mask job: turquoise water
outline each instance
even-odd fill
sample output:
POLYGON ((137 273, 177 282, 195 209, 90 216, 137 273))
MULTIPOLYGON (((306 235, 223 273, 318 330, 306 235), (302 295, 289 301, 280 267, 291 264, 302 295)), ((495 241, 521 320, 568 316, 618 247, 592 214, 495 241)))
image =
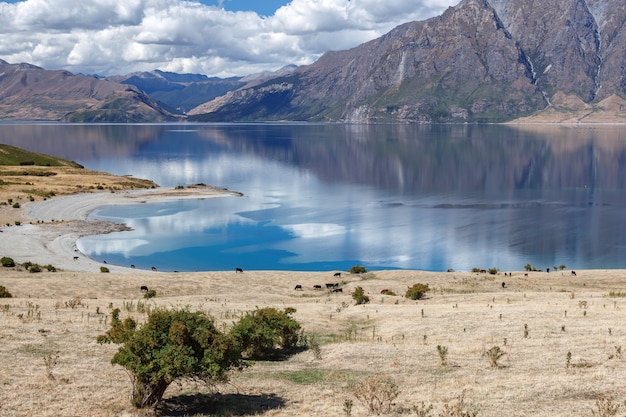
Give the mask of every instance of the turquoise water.
POLYGON ((626 268, 625 241, 626 129, 619 127, 528 127, 449 125, 424 126, 416 125, 235 124, 213 125, 76 125, 0 123, 0 141, 74 160, 92 169, 152 179, 164 187, 204 183, 243 192, 245 196, 101 208, 91 217, 127 223, 134 231, 80 238, 79 248, 93 258, 115 264, 180 271, 250 269, 307 270, 345 270, 358 263, 372 269, 393 268, 435 270, 468 270, 474 267, 518 270, 528 263, 542 270, 564 264, 569 268, 626 268))

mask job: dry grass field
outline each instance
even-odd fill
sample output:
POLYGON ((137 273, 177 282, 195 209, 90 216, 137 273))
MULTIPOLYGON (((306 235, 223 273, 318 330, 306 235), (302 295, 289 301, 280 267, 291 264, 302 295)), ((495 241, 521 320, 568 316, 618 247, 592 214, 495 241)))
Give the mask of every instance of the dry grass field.
POLYGON ((131 416, 152 415, 153 411, 137 411, 129 404, 130 380, 123 368, 109 364, 117 346, 96 344, 96 337, 109 329, 111 308, 120 307, 123 317, 132 316, 143 322, 153 307, 185 307, 206 311, 225 329, 242 314, 258 306, 293 307, 307 337, 321 344, 319 352, 305 350, 282 361, 256 363, 245 371, 232 373, 230 383, 211 387, 185 381, 166 390, 164 405, 156 414, 172 416, 326 416, 368 416, 367 409, 353 396, 352 387, 372 374, 392 378, 400 387, 390 415, 419 415, 412 407, 424 402, 433 405, 432 416, 444 415, 444 407, 454 405, 461 395, 477 416, 592 416, 598 399, 613 397, 616 403, 624 399, 626 347, 626 274, 621 271, 580 271, 573 277, 568 271, 552 273, 531 272, 527 278, 520 272, 507 277, 465 272, 432 273, 416 271, 380 271, 358 275, 342 274, 343 294, 312 289, 314 285, 336 280, 330 272, 310 273, 260 271, 189 273, 136 272, 115 274, 62 271, 34 273, 4 267, 0 272, 0 281, 15 297, 0 300, 0 416, 131 416), (412 301, 403 297, 406 288, 415 283, 428 283, 431 289, 424 300, 412 301), (370 303, 356 306, 350 295, 360 285, 371 298, 370 303), (495 345, 506 353, 493 368, 484 353, 495 345), (142 298, 140 284, 157 290, 157 297, 148 301, 142 298), (448 348, 447 365, 442 365, 437 345, 448 348), (380 295, 381 289, 393 290, 397 295, 380 295), (346 399, 353 402, 352 410, 345 410, 346 399), (295 284, 302 284, 304 291, 294 291, 295 284))

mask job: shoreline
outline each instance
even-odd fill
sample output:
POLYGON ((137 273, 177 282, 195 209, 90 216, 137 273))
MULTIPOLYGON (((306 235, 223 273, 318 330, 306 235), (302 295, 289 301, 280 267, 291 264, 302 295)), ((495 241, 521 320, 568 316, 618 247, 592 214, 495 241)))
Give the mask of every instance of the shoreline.
MULTIPOLYGON (((101 266, 105 265, 92 259, 77 250, 76 242, 80 237, 129 230, 126 225, 97 220, 87 220, 89 214, 98 208, 110 205, 126 205, 187 199, 199 199, 232 196, 242 196, 241 193, 210 186, 193 186, 184 188, 162 188, 129 190, 112 193, 105 192, 76 194, 51 198, 47 200, 25 204, 20 208, 22 216, 27 220, 19 225, 13 225, 0 227, 0 256, 12 257, 16 263, 32 262, 42 265, 51 265, 58 269, 80 272, 99 272, 101 266)), ((137 270, 126 267, 106 264, 107 268, 112 272, 129 272, 137 270)))

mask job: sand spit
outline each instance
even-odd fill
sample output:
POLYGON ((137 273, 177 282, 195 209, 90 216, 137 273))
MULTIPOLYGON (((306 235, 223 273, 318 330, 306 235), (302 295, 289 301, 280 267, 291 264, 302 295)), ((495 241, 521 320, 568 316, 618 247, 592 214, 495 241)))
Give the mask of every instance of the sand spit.
MULTIPOLYGON (((124 225, 100 221, 87 221, 87 215, 97 208, 108 205, 138 204, 171 200, 212 198, 223 196, 241 196, 240 193, 218 188, 205 186, 197 186, 182 189, 170 188, 161 188, 141 190, 132 190, 112 193, 108 192, 78 194, 54 198, 44 201, 24 204, 22 211, 23 218, 30 219, 18 226, 12 225, 0 228, 0 256, 12 257, 18 264, 29 261, 44 265, 52 265, 63 270, 80 271, 98 271, 101 264, 90 259, 77 251, 76 240, 82 236, 108 233, 127 229, 124 225)), ((128 268, 106 265, 111 271, 122 272, 132 271, 128 268)))

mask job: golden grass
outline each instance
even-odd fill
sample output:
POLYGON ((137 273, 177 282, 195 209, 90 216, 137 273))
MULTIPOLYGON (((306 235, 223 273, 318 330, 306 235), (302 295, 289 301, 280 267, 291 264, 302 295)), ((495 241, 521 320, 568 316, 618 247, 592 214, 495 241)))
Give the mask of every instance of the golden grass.
POLYGON ((416 415, 409 409, 423 401, 434 406, 434 416, 464 392, 465 401, 478 407, 480 416, 551 416, 590 415, 597 399, 611 396, 623 400, 626 359, 618 354, 626 342, 626 298, 608 295, 623 288, 626 281, 624 271, 578 271, 576 278, 565 273, 518 273, 506 278, 507 289, 501 289, 501 278, 469 273, 431 273, 416 271, 381 271, 365 281, 359 275, 346 275, 343 295, 313 290, 313 285, 333 281, 331 273, 257 272, 158 273, 141 271, 131 274, 105 274, 67 271, 35 274, 3 268, 0 272, 0 281, 16 298, 0 299, 0 416, 117 416, 150 415, 148 411, 135 411, 129 403, 130 385, 126 371, 109 363, 117 346, 96 344, 96 337, 108 329, 111 308, 118 307, 127 315, 146 320, 137 308, 186 306, 205 311, 226 328, 242 314, 259 306, 296 307, 295 317, 308 335, 321 343, 320 359, 307 350, 280 362, 262 362, 232 376, 230 384, 217 386, 217 391, 188 381, 169 387, 162 415, 344 416, 344 401, 353 400, 352 416, 367 416, 366 409, 352 396, 351 385, 370 375, 389 376, 401 389, 393 407, 393 415, 416 415), (430 284, 426 300, 410 301, 402 296, 407 287, 418 282, 430 284), (356 306, 349 295, 359 285, 372 298, 369 304, 356 306), (493 369, 483 352, 497 345, 506 353, 493 369), (143 300, 139 287, 144 284, 157 291, 156 299, 143 300), (448 347, 448 366, 441 366, 437 345, 448 347), (382 288, 394 291, 398 296, 380 295, 382 288), (301 284, 305 291, 294 291, 294 284, 301 284))
POLYGON ((106 190, 123 190, 141 188, 149 188, 157 186, 153 181, 121 176, 117 176, 106 173, 79 168, 63 166, 44 167, 40 166, 17 167, 13 166, 0 166, 0 225, 13 224, 17 221, 22 222, 27 221, 20 210, 12 207, 16 203, 22 206, 33 201, 41 201, 50 197, 106 190))

